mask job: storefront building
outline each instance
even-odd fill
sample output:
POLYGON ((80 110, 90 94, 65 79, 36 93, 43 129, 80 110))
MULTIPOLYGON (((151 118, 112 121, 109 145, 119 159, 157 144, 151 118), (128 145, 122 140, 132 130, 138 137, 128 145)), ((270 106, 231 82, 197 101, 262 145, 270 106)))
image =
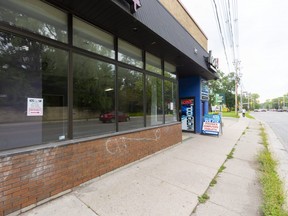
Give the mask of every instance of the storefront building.
POLYGON ((80 184, 182 141, 183 123, 179 114, 182 99, 193 99, 193 116, 194 132, 200 133, 201 118, 208 110, 208 100, 205 96, 205 81, 217 78, 217 74, 209 68, 212 64, 207 51, 207 39, 178 1, 103 0, 84 0, 80 1, 62 0, 24 0, 0 0, 0 215, 6 215, 12 212, 20 212, 63 193, 80 184))

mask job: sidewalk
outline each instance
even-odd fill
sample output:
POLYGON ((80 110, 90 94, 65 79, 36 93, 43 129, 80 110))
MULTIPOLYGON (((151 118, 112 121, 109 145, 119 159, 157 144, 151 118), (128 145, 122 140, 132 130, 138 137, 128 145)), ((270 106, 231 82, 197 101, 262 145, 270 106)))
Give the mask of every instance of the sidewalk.
POLYGON ((236 119, 230 118, 224 118, 223 134, 219 137, 194 134, 190 135, 184 135, 185 140, 177 145, 93 180, 75 189, 70 193, 21 214, 23 216, 30 216, 34 215, 41 216, 47 215, 60 216, 65 215, 74 216, 116 216, 120 215, 131 216, 188 216, 193 215, 197 216, 224 215, 230 216, 243 215, 259 215, 260 199, 260 187, 257 180, 257 165, 255 157, 257 152, 261 147, 259 143, 259 122, 245 118, 236 119), (217 178, 217 184, 213 187, 208 186, 225 161, 226 168, 217 178), (198 197, 206 192, 211 198, 204 204, 198 204, 198 197), (235 146, 234 159, 225 160, 235 146))

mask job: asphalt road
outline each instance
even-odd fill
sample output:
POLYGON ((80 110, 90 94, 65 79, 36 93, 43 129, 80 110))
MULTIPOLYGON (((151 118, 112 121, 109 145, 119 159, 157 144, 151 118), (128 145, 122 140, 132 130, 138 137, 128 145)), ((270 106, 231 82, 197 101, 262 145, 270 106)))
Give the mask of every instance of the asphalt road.
POLYGON ((257 119, 266 122, 270 127, 276 135, 280 141, 286 149, 288 152, 288 112, 276 112, 268 111, 266 112, 251 112, 251 115, 255 117, 257 119))

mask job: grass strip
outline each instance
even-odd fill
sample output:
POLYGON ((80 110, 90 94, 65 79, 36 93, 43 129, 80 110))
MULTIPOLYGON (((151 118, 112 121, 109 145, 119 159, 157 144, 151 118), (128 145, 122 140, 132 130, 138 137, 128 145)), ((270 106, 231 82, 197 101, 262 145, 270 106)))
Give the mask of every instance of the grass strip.
POLYGON ((267 135, 264 128, 262 126, 260 135, 264 146, 264 150, 260 152, 258 156, 258 160, 260 164, 260 170, 261 172, 260 181, 262 185, 263 201, 262 210, 264 216, 288 216, 288 212, 283 209, 283 205, 285 202, 285 195, 282 182, 279 177, 277 173, 277 164, 268 148, 268 144, 267 135))
POLYGON ((250 112, 247 112, 245 116, 250 119, 256 119, 254 117, 250 115, 250 112))

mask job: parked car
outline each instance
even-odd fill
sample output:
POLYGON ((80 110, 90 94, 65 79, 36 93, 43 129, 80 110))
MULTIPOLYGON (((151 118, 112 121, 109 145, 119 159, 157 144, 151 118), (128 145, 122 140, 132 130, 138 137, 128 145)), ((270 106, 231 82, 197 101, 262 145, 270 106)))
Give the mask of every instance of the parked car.
MULTIPOLYGON (((99 120, 103 122, 103 123, 110 122, 115 122, 116 118, 115 111, 110 112, 104 113, 100 115, 99 120)), ((118 114, 118 122, 125 122, 129 120, 130 120, 130 116, 128 114, 121 112, 116 113, 118 114)))

